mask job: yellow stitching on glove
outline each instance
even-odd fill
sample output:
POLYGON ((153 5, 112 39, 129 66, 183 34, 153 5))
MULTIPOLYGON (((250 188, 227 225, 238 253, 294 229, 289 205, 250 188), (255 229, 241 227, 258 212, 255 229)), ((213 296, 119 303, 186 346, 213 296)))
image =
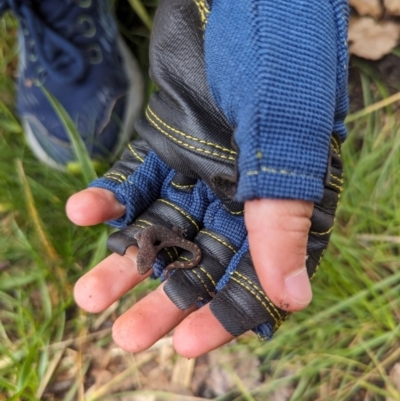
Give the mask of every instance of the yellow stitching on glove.
POLYGON ((140 222, 144 223, 148 226, 152 226, 154 224, 150 222, 150 221, 142 219, 139 219, 135 221, 135 223, 140 222))
POLYGON ((192 219, 190 215, 189 215, 183 210, 174 204, 165 200, 166 199, 158 199, 158 201, 166 204, 170 206, 176 210, 180 213, 194 225, 198 231, 200 230, 196 222, 192 219))
POLYGON ((202 28, 204 32, 205 29, 205 25, 206 25, 209 12, 204 0, 194 0, 195 3, 198 8, 199 13, 200 15, 200 19, 202 23, 202 28))
POLYGON ((166 128, 179 135, 185 138, 217 149, 232 155, 237 155, 236 151, 232 150, 204 140, 194 137, 176 129, 170 126, 166 123, 152 111, 149 105, 146 110, 146 115, 150 123, 155 127, 162 133, 168 137, 179 143, 183 144, 197 150, 224 158, 228 158, 230 160, 235 160, 237 159, 228 156, 224 156, 218 153, 214 153, 188 144, 188 143, 181 141, 176 138, 162 129, 157 123, 158 122, 166 128))
POLYGON ((337 138, 331 137, 331 145, 332 149, 336 152, 335 153, 339 155, 340 153, 340 145, 336 139, 337 138))
POLYGON ((246 172, 246 175, 250 176, 254 175, 258 175, 262 172, 270 173, 274 174, 291 175, 289 176, 308 178, 314 179, 318 179, 319 178, 311 175, 301 174, 299 174, 295 172, 283 169, 279 170, 274 168, 272 168, 265 166, 261 166, 261 171, 259 170, 253 170, 246 172))
POLYGON ((132 146, 131 144, 128 144, 128 148, 135 157, 141 162, 145 161, 144 160, 136 151, 132 146))
POLYGON ((325 251, 325 249, 324 249, 321 254, 319 260, 317 264, 314 272, 310 278, 310 280, 312 280, 316 274, 320 266, 320 264, 324 255, 325 251))
MULTIPOLYGON (((197 268, 205 274, 214 286, 216 285, 214 281, 207 271, 199 265, 192 269, 190 269, 195 276, 196 274, 196 276, 208 293, 212 292, 207 286, 207 285, 203 279, 198 273, 198 269, 197 268)), ((180 256, 180 259, 187 261, 190 261, 190 259, 186 257, 180 256)))
POLYGON ((202 230, 201 233, 209 236, 218 242, 225 246, 229 249, 235 254, 236 254, 237 250, 231 245, 227 242, 221 239, 215 235, 206 230, 202 230))
POLYGON ((310 234, 317 235, 317 236, 321 236, 326 235, 331 233, 333 229, 333 224, 332 227, 328 230, 325 232, 320 233, 322 232, 320 232, 310 231, 310 234))
POLYGON ((139 228, 144 229, 148 227, 145 225, 136 224, 138 223, 136 222, 134 223, 133 224, 133 225, 139 228))
POLYGON ((331 177, 332 178, 336 180, 342 184, 344 183, 344 179, 340 177, 336 176, 331 173, 330 175, 331 177))
POLYGON ((239 211, 233 211, 229 210, 225 205, 224 208, 228 213, 229 213, 233 215, 243 215, 244 213, 244 209, 239 211))
POLYGON ((200 281, 207 292, 210 293, 212 292, 208 287, 206 283, 203 279, 198 273, 198 271, 194 270, 193 269, 193 274, 195 274, 199 281, 200 281))
MULTIPOLYGON (((197 266, 192 270, 194 273, 198 270, 200 270, 210 281, 213 285, 215 288, 216 284, 213 278, 201 264, 200 264, 197 266)), ((189 261, 190 259, 183 257, 181 257, 181 258, 186 260, 189 261)), ((206 288, 209 293, 211 291, 207 288, 206 288)), ((196 275, 197 277, 197 274, 196 275)))
POLYGON ((194 187, 195 185, 196 184, 184 185, 178 184, 172 181, 171 180, 171 185, 179 189, 189 189, 194 187))
POLYGON ((254 292, 251 288, 248 287, 243 283, 239 280, 231 276, 231 279, 237 283, 245 289, 256 298, 274 320, 275 321, 275 325, 279 325, 280 324, 279 322, 269 309, 267 304, 260 298, 258 294, 254 292))
POLYGON ((213 285, 215 288, 216 284, 216 283, 211 275, 200 265, 199 266, 200 270, 206 275, 213 285))
POLYGON ((227 209, 230 214, 235 215, 242 215, 244 214, 244 210, 235 212, 233 211, 229 211, 231 210, 227 209))
POLYGON ((113 177, 111 173, 107 173, 103 175, 105 176, 103 177, 111 179, 118 182, 119 183, 121 184, 125 181, 123 180, 118 177, 113 177))
POLYGON ((124 181, 126 181, 127 177, 124 175, 118 172, 111 171, 111 172, 106 173, 105 176, 115 175, 115 176, 120 178, 124 181))
POLYGON ((328 184, 328 185, 333 187, 339 190, 339 192, 341 192, 343 188, 342 187, 342 186, 337 185, 331 182, 328 184))
POLYGON ((275 313, 278 317, 278 320, 281 320, 281 316, 279 312, 276 308, 276 307, 261 289, 257 287, 254 283, 242 274, 236 271, 233 273, 237 275, 242 279, 245 280, 255 291, 259 293, 272 308, 275 313))

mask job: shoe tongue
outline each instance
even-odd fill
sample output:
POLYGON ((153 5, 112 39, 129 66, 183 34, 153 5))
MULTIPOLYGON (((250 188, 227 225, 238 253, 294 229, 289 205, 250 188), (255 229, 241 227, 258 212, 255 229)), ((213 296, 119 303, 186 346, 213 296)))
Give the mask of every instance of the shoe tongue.
POLYGON ((68 82, 73 82, 79 79, 83 76, 85 68, 85 62, 80 50, 76 45, 71 35, 73 32, 72 25, 74 18, 74 13, 78 12, 77 6, 73 4, 71 0, 22 0, 30 3, 34 23, 31 30, 36 30, 38 39, 37 50, 39 54, 39 58, 48 71, 58 80, 68 82))
POLYGON ((65 0, 56 0, 58 1, 50 0, 33 0, 32 3, 34 7, 45 22, 51 25, 54 23, 61 22, 64 20, 72 6, 71 1, 65 0))
POLYGON ((6 0, 0 0, 0 15, 4 12, 9 8, 9 6, 6 0))

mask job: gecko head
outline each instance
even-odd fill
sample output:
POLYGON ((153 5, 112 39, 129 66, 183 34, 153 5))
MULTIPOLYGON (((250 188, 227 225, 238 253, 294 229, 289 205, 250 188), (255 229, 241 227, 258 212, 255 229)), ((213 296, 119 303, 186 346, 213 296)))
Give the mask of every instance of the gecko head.
POLYGON ((151 269, 152 269, 155 262, 155 259, 147 257, 149 256, 147 255, 142 255, 139 253, 137 257, 137 268, 139 273, 143 275, 144 274, 145 274, 151 269))

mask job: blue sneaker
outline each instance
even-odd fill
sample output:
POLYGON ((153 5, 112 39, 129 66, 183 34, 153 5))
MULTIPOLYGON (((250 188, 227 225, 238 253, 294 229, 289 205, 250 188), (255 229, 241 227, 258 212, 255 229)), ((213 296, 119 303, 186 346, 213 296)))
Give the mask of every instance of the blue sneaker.
POLYGON ((104 159, 114 155, 129 138, 133 130, 133 123, 141 107, 143 87, 140 72, 137 64, 119 35, 108 0, 0 0, 0 12, 10 8, 18 18, 20 25, 19 37, 20 51, 17 106, 29 145, 38 158, 51 166, 62 169, 68 163, 76 159, 69 137, 55 111, 47 99, 41 86, 45 87, 63 106, 74 122, 92 158, 104 159))

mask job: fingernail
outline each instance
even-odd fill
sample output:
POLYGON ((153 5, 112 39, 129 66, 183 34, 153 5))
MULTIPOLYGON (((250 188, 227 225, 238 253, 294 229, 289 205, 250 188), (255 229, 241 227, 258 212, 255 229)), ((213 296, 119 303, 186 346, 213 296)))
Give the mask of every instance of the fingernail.
POLYGON ((293 273, 285 278, 285 287, 287 294, 292 301, 300 305, 308 305, 312 298, 312 292, 310 283, 306 268, 304 268, 293 273))

